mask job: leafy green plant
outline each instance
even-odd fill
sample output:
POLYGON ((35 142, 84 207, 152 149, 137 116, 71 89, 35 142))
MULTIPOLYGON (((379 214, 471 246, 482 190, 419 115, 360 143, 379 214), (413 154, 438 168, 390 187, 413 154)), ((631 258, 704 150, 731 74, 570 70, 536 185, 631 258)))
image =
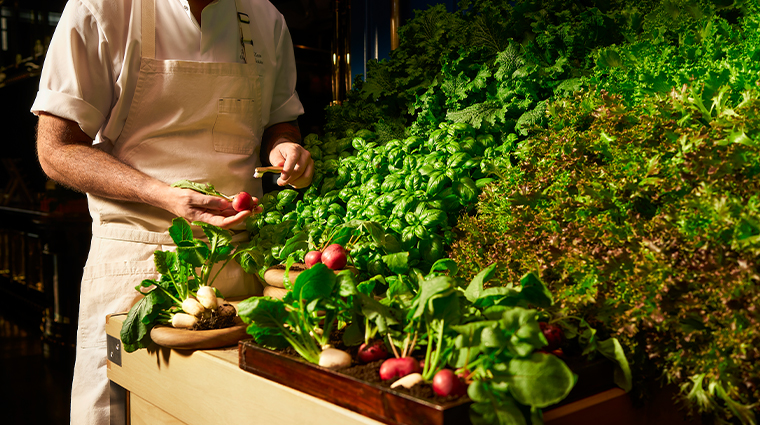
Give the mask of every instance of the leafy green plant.
POLYGON ((219 273, 230 261, 248 251, 251 248, 245 245, 232 246, 232 237, 229 231, 201 222, 192 223, 201 227, 208 241, 195 238, 189 223, 184 218, 175 218, 168 231, 177 247, 176 251, 155 251, 154 258, 156 269, 160 276, 159 280, 149 279, 144 280, 134 288, 145 296, 130 309, 123 325, 120 335, 125 351, 129 352, 148 347, 152 341, 150 337, 150 330, 157 324, 175 324, 181 313, 199 317, 200 321, 194 327, 204 328, 229 326, 234 318, 234 309, 221 310, 216 307, 216 297, 222 295, 213 287, 214 308, 209 308, 204 317, 199 316, 205 311, 205 306, 196 306, 195 298, 202 289, 211 287, 219 273), (215 266, 216 273, 211 272, 215 266), (188 305, 187 301, 195 301, 188 305))
POLYGON ((479 268, 497 260, 497 279, 510 282, 537 268, 560 306, 546 310, 558 317, 572 315, 582 318, 607 336, 615 336, 636 361, 637 381, 655 380, 661 372, 667 381, 681 386, 694 411, 708 412, 748 424, 755 423, 750 409, 758 402, 756 348, 760 342, 754 305, 758 303, 757 262, 757 177, 760 172, 760 152, 754 140, 758 131, 758 93, 753 90, 738 95, 723 87, 711 98, 704 98, 697 88, 687 88, 666 98, 648 97, 634 107, 627 107, 621 97, 603 93, 599 96, 589 93, 550 105, 549 126, 523 142, 512 159, 516 166, 503 170, 498 180, 484 190, 476 216, 461 216, 458 226, 460 240, 454 244, 452 254, 465 278, 478 272, 479 268))

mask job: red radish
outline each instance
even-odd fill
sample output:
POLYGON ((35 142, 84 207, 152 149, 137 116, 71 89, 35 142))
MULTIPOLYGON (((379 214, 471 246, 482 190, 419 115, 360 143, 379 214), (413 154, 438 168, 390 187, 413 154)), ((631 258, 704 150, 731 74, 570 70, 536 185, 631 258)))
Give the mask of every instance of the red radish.
POLYGON ((358 354, 358 358, 361 363, 369 363, 378 360, 387 358, 389 354, 382 340, 376 340, 368 344, 364 343, 359 348, 358 354))
POLYGON ((333 270, 338 270, 344 268, 347 263, 347 254, 344 248, 339 244, 332 244, 326 248, 322 253, 322 262, 329 268, 333 270))
POLYGON ((304 261, 307 268, 311 268, 314 265, 318 263, 322 262, 322 252, 317 250, 313 251, 311 251, 306 254, 304 258, 304 261))
POLYGON ((418 361, 411 357, 404 357, 400 358, 390 358, 382 363, 379 372, 380 378, 383 380, 390 380, 390 379, 403 377, 412 373, 416 373, 421 371, 418 361))
POLYGON ((252 196, 246 192, 240 192, 234 197, 232 201, 232 205, 235 210, 239 212, 244 211, 249 211, 253 210, 255 206, 253 200, 252 196))
POLYGON ((432 385, 435 393, 440 396, 459 395, 464 395, 467 391, 467 385, 450 369, 442 369, 434 375, 432 385))
POLYGON ((548 343, 544 350, 551 352, 559 348, 562 344, 564 337, 563 331, 559 326, 555 324, 551 324, 544 322, 539 322, 539 325, 548 343))

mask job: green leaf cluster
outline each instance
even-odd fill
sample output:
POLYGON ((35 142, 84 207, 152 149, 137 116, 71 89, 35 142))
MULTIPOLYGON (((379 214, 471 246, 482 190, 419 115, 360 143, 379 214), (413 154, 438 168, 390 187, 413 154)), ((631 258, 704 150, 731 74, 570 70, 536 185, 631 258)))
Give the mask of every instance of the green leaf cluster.
POLYGON ((510 283, 536 269, 562 309, 548 308, 550 314, 582 316, 605 336, 617 337, 621 347, 599 340, 596 347, 611 359, 628 350, 636 360, 637 382, 656 380, 661 372, 667 381, 681 385, 693 409, 752 423, 744 412, 760 400, 757 384, 760 334, 758 326, 760 230, 758 187, 760 168, 760 92, 737 90, 725 86, 716 91, 687 88, 665 97, 650 96, 629 107, 620 95, 585 93, 551 104, 548 126, 522 142, 512 158, 516 166, 504 170, 497 181, 485 188, 475 216, 461 216, 451 256, 460 266, 462 277, 470 276, 497 259, 496 279, 510 283))

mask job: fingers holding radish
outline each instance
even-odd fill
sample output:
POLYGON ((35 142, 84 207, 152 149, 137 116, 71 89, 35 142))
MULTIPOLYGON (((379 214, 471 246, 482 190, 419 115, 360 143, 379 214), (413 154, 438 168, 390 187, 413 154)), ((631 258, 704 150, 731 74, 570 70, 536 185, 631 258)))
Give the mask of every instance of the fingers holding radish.
POLYGON ((234 210, 238 212, 247 211, 253 211, 258 205, 258 199, 254 198, 248 193, 243 191, 234 196, 232 200, 232 206, 234 210))

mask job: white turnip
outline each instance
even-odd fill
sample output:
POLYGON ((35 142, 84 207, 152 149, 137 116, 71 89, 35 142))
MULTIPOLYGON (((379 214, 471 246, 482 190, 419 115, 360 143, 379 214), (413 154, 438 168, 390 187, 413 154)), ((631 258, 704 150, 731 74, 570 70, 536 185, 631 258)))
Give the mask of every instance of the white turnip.
POLYGON ((319 364, 320 366, 332 369, 337 368, 346 367, 351 365, 351 356, 344 351, 338 349, 332 348, 326 348, 320 353, 319 360, 319 364))
POLYGON ((411 373, 399 379, 391 384, 390 388, 395 388, 399 386, 403 386, 403 387, 408 389, 419 383, 424 381, 420 373, 411 373))
POLYGON ((204 308, 212 310, 216 309, 218 305, 217 298, 216 294, 214 290, 211 286, 200 286, 197 291, 196 296, 197 299, 204 308))
POLYGON ((189 297, 183 301, 181 307, 184 312, 191 315, 198 317, 202 316, 205 310, 206 310, 200 302, 196 299, 192 297, 189 297))
POLYGON ((175 328, 193 328, 196 324, 198 320, 195 316, 189 314, 183 313, 177 313, 172 316, 171 325, 175 328))
POLYGON ((322 252, 317 250, 315 250, 307 253, 304 258, 304 262, 307 268, 311 268, 314 265, 323 261, 321 260, 322 256, 322 252))
POLYGON ((347 254, 344 248, 339 244, 333 244, 324 249, 322 253, 321 260, 327 267, 333 270, 339 270, 344 268, 347 263, 347 254))
POLYGON ((419 361, 411 357, 404 357, 400 358, 392 358, 387 360, 382 363, 379 372, 380 378, 383 380, 388 380, 405 376, 411 373, 416 373, 421 371, 419 361))
POLYGON ((432 386, 435 393, 440 396, 459 395, 464 395, 467 391, 467 385, 450 369, 443 369, 437 372, 433 378, 432 386))
POLYGON ((376 340, 368 344, 364 343, 360 346, 357 356, 358 360, 362 363, 369 363, 377 360, 384 359, 388 358, 389 354, 382 340, 376 340))

